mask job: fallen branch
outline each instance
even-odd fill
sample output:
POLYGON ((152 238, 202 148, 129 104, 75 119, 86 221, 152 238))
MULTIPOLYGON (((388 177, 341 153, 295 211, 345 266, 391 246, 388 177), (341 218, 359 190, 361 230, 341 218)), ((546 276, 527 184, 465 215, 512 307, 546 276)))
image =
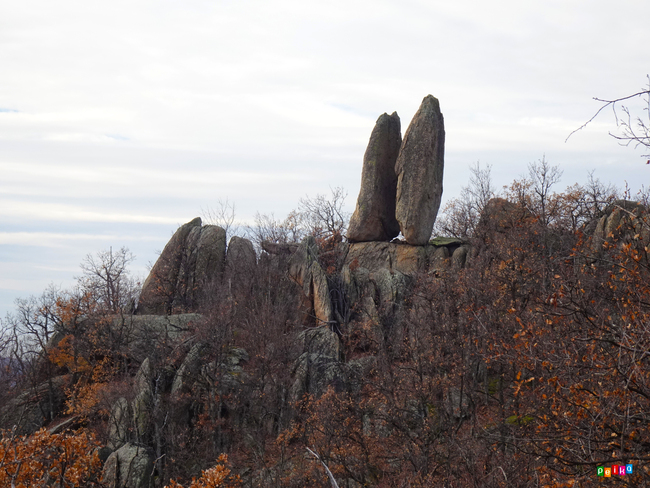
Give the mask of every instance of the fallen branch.
POLYGON ((332 487, 333 488, 339 488, 339 486, 336 481, 332 473, 328 467, 318 454, 307 447, 307 451, 315 457, 323 466, 326 471, 331 483, 332 487))

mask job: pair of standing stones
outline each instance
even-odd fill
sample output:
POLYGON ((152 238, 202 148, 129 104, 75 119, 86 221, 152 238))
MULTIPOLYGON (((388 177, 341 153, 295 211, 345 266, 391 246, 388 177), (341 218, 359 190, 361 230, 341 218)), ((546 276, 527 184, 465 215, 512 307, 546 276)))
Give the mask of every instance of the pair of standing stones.
POLYGON ((439 208, 443 191, 444 147, 444 122, 438 99, 428 94, 413 118, 402 140, 400 121, 397 113, 381 115, 375 125, 364 157, 361 187, 355 210, 351 218, 348 230, 349 242, 389 241, 398 235, 400 231, 410 245, 424 245, 428 243, 439 208))

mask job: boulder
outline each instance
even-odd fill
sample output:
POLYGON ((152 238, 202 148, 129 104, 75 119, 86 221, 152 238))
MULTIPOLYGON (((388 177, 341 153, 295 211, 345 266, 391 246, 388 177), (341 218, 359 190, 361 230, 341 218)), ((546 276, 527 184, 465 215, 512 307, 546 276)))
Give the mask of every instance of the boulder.
POLYGON ((184 393, 189 393, 193 384, 196 380, 202 365, 205 352, 207 348, 205 344, 201 343, 198 343, 193 345, 175 375, 171 389, 171 393, 174 397, 184 393))
POLYGON ((429 94, 423 101, 405 133, 396 164, 396 172, 398 176, 396 199, 396 217, 402 233, 409 244, 416 245, 424 245, 429 241, 439 208, 443 191, 444 145, 445 136, 444 123, 438 100, 429 94))
POLYGON ((386 268, 392 272, 396 271, 410 276, 415 275, 417 272, 426 270, 426 248, 400 243, 377 242, 351 243, 345 260, 345 264, 362 267, 370 271, 386 268))
POLYGON ((650 227, 648 224, 648 209, 638 202, 623 200, 617 200, 606 208, 603 216, 599 219, 593 232, 592 245, 594 251, 599 252, 602 248, 604 243, 609 240, 614 239, 628 238, 637 234, 642 241, 647 243, 650 239, 650 227))
POLYGON ((447 268, 448 261, 450 253, 446 246, 427 246, 427 258, 429 265, 429 269, 432 271, 441 271, 447 268))
POLYGON ((127 443, 109 456, 104 466, 102 480, 105 485, 109 488, 149 488, 151 482, 154 465, 154 457, 152 452, 146 448, 127 443))
POLYGON ((226 245, 226 231, 220 227, 211 225, 202 226, 200 217, 180 227, 172 237, 154 265, 143 286, 138 305, 138 313, 160 315, 196 311, 202 300, 208 293, 210 283, 221 276, 224 269, 226 245))
POLYGON ((256 278, 257 256, 253 245, 250 240, 237 236, 233 236, 230 240, 228 245, 226 259, 227 279, 230 293, 244 295, 250 290, 250 286, 256 278))
POLYGON ((226 261, 228 267, 239 273, 248 273, 254 269, 257 263, 256 253, 253 245, 251 241, 245 238, 234 236, 229 241, 227 252, 226 261))
POLYGON ((452 266, 457 269, 464 268, 467 262, 467 259, 469 248, 468 246, 461 246, 456 249, 451 256, 452 260, 452 266))
POLYGON ((395 203, 397 187, 397 176, 395 172, 395 165, 402 141, 401 136, 400 120, 396 112, 391 115, 385 113, 379 117, 373 130, 364 156, 360 191, 355 210, 350 220, 347 236, 349 242, 373 241, 388 241, 397 236, 400 230, 399 225, 395 217, 395 203))

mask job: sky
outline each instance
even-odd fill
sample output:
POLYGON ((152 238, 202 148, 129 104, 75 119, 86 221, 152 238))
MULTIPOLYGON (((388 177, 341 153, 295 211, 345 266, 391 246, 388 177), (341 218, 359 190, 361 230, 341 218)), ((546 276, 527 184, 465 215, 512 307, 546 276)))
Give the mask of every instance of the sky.
POLYGON ((14 299, 39 294, 49 285, 71 287, 86 255, 126 245, 136 256, 131 272, 142 277, 178 226, 217 207, 220 200, 235 203, 237 220, 250 224, 257 212, 283 218, 303 197, 329 193, 331 187, 343 187, 348 193, 346 208, 352 212, 359 190, 363 153, 378 115, 398 111, 404 132, 423 98, 430 93, 439 99, 446 129, 444 200, 455 197, 468 180, 471 164, 491 165, 493 181, 499 187, 526 173, 528 164, 544 158, 564 171, 559 189, 586 180, 590 170, 602 181, 635 190, 650 180, 641 149, 621 147, 608 133, 616 130, 614 115, 608 110, 566 142, 567 136, 601 108, 591 97, 618 98, 644 89, 650 69, 647 22, 650 5, 646 0, 449 1, 393 0, 274 0, 40 1, 0 2, 0 317, 14 310, 14 299))

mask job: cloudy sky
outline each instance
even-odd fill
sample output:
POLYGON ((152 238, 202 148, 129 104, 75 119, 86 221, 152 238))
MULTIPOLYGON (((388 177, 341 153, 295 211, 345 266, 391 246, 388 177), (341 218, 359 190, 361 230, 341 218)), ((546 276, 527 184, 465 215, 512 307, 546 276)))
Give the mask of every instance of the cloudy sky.
POLYGON ((137 255, 132 270, 141 276, 178 226, 218 205, 219 199, 235 202, 238 220, 251 221, 257 211, 284 217, 303 196, 329 192, 330 187, 343 186, 348 192, 347 207, 352 211, 359 188, 363 151, 378 115, 398 111, 404 131, 425 94, 439 98, 446 125, 445 198, 453 197, 468 179, 470 163, 491 164, 494 181, 501 186, 526 171, 527 164, 543 157, 564 169, 563 186, 584 181, 590 169, 602 180, 635 190, 650 178, 640 150, 620 147, 607 133, 616 127, 610 111, 565 142, 569 133, 591 117, 600 106, 591 97, 617 98, 643 89, 650 69, 647 22, 650 12, 648 0, 494 1, 348 0, 344 1, 276 0, 40 1, 0 2, 0 316, 13 309, 13 299, 39 293, 50 283, 69 287, 85 254, 126 245, 137 255))

